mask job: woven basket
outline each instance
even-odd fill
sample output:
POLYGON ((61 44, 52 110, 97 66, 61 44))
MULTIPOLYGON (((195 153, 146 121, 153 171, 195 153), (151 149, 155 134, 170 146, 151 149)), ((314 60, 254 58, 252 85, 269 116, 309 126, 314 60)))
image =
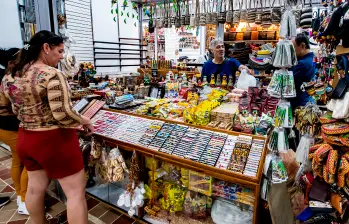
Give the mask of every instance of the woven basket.
POLYGON ((341 122, 335 122, 337 123, 326 124, 322 125, 321 129, 325 134, 332 135, 336 135, 349 133, 349 124, 341 122))
POLYGON ((339 136, 337 135, 326 135, 325 133, 321 133, 321 135, 324 141, 326 141, 328 144, 333 145, 340 146, 344 146, 341 142, 339 136))
POLYGON ((323 115, 319 117, 319 120, 321 124, 326 124, 333 123, 337 121, 335 118, 332 118, 332 113, 327 113, 323 114, 323 115))

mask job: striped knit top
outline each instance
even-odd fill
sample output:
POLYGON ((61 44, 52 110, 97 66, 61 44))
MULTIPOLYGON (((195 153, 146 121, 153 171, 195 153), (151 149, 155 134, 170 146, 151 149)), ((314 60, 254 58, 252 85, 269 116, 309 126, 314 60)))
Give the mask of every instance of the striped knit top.
MULTIPOLYGON (((4 108, 8 105, 12 104, 12 110, 17 116, 20 122, 20 127, 24 129, 50 129, 62 127, 73 127, 78 125, 81 121, 81 115, 76 112, 72 109, 71 96, 70 88, 66 79, 62 72, 55 68, 48 66, 43 66, 31 65, 21 77, 17 75, 13 77, 9 74, 5 75, 0 86, 0 105, 4 108)), ((2 113, 6 113, 6 111, 2 111, 2 113)))

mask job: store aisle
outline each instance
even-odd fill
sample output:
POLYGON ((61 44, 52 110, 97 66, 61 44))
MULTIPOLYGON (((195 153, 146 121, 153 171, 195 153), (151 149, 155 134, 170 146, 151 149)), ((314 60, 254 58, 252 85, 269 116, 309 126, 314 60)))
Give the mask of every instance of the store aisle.
MULTIPOLYGON (((0 196, 10 196, 12 200, 11 202, 2 208, 0 208, 0 224, 30 224, 30 219, 26 216, 20 215, 17 213, 16 196, 14 188, 13 182, 10 175, 10 169, 12 161, 10 153, 8 152, 0 146, 0 196)), ((111 208, 107 204, 102 203, 86 194, 87 203, 89 211, 89 224, 137 224, 138 222, 124 214, 111 208)), ((61 223, 69 223, 65 220, 67 220, 66 208, 65 204, 56 199, 53 192, 49 191, 46 196, 45 203, 47 210, 47 216, 51 217, 56 216, 60 216, 62 221, 61 223)))

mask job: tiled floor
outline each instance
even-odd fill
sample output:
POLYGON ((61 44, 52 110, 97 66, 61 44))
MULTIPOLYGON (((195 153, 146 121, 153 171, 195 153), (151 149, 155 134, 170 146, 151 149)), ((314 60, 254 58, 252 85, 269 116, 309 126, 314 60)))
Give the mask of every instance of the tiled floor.
MULTIPOLYGON (((16 196, 14 188, 13 182, 10 175, 10 169, 12 161, 10 153, 8 152, 0 146, 0 196, 11 196, 11 202, 0 209, 0 224, 26 224, 30 223, 30 218, 27 216, 19 215, 17 212, 16 196)), ((139 222, 131 218, 121 211, 118 211, 88 195, 86 195, 87 203, 89 211, 89 224, 95 223, 96 224, 135 224, 139 222)), ((45 203, 47 210, 47 216, 52 217, 56 216, 60 216, 63 223, 67 223, 67 217, 66 208, 65 204, 58 200, 53 192, 49 190, 46 196, 45 203)), ((52 189, 53 185, 48 188, 52 189)))

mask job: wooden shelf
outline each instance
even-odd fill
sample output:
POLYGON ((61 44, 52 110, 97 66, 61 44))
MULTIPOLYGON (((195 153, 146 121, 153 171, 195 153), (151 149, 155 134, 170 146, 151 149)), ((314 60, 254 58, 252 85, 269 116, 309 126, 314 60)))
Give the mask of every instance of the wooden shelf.
POLYGON ((262 43, 267 42, 278 42, 278 40, 242 40, 240 41, 224 41, 224 43, 228 44, 232 44, 242 42, 264 42, 262 43))

